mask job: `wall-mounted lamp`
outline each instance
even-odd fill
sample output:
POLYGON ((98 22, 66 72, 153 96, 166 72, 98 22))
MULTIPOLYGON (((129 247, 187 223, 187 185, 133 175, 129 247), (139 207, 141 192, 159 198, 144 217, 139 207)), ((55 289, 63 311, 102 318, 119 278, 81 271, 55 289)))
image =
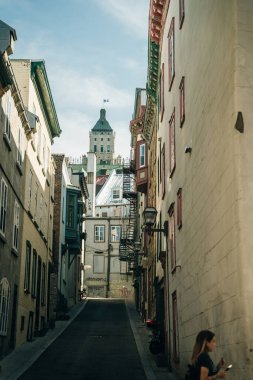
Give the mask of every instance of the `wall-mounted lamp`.
POLYGON ((149 234, 152 232, 163 232, 165 236, 168 236, 168 221, 165 221, 164 224, 164 228, 162 229, 153 228, 155 224, 156 221, 157 211, 154 207, 146 207, 143 212, 143 216, 145 229, 146 229, 149 234))
POLYGON ((185 153, 191 153, 192 152, 192 148, 188 146, 186 146, 185 149, 185 153))

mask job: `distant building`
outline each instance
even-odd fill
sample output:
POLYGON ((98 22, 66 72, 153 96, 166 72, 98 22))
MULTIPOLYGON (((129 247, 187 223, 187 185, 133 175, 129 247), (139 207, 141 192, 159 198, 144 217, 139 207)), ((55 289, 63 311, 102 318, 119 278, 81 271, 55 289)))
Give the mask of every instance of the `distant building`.
POLYGON ((106 119, 106 110, 101 108, 100 113, 100 117, 90 132, 90 146, 89 151, 95 153, 97 158, 97 165, 109 164, 113 164, 114 154, 114 150, 115 134, 109 123, 106 119))
POLYGON ((85 259, 85 271, 84 284, 87 290, 88 295, 92 297, 121 297, 123 298, 132 296, 133 289, 132 286, 132 273, 129 273, 128 263, 124 261, 120 261, 119 252, 119 246, 121 233, 127 223, 129 214, 129 204, 122 197, 123 174, 118 174, 114 169, 96 197, 95 215, 86 218, 86 227, 87 235, 85 259))

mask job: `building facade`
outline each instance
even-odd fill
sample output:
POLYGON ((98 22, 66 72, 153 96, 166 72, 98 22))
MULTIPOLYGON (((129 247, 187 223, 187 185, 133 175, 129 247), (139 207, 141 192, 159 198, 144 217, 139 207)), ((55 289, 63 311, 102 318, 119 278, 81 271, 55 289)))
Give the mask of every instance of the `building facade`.
POLYGON ((146 124, 143 134, 147 142, 156 135, 156 145, 157 176, 155 204, 162 225, 167 220, 169 227, 168 238, 162 236, 162 242, 153 248, 156 255, 164 256, 165 279, 164 296, 168 362, 176 373, 182 376, 189 361, 196 334, 202 329, 212 329, 218 338, 217 358, 223 356, 230 362, 239 363, 229 375, 233 379, 252 377, 253 370, 251 353, 252 335, 249 323, 252 309, 252 282, 250 278, 252 238, 249 229, 252 223, 252 186, 253 180, 251 167, 252 155, 251 143, 252 133, 250 126, 252 118, 253 87, 252 83, 253 49, 250 36, 253 30, 252 1, 198 1, 194 2, 151 0, 149 22, 149 56, 147 96, 152 98, 147 104, 146 117, 155 105, 157 112, 156 134, 150 128, 153 124, 146 124))
POLYGON ((11 62, 22 98, 32 124, 32 137, 26 148, 24 177, 25 181, 24 190, 24 219, 22 243, 22 249, 19 285, 17 319, 17 333, 16 337, 17 345, 32 340, 34 336, 42 334, 47 323, 51 319, 49 301, 50 278, 53 271, 52 264, 52 248, 54 185, 55 168, 51 153, 51 147, 54 138, 60 135, 60 129, 46 72, 44 61, 20 60, 12 60, 11 62))
POLYGON ((16 31, 0 20, 0 33, 1 37, 0 50, 0 359, 16 347, 17 315, 19 284, 20 264, 22 253, 22 243, 24 212, 24 186, 25 170, 24 153, 29 140, 31 137, 31 126, 29 122, 27 113, 18 88, 8 56, 13 52, 13 44, 16 39, 16 31))

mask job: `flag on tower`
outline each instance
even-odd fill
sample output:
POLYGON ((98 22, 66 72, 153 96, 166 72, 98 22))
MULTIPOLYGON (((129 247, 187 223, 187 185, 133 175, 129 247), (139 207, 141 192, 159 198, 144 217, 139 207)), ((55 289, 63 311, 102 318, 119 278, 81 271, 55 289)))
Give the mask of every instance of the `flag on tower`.
POLYGON ((109 99, 103 99, 103 101, 104 103, 109 102, 109 99))

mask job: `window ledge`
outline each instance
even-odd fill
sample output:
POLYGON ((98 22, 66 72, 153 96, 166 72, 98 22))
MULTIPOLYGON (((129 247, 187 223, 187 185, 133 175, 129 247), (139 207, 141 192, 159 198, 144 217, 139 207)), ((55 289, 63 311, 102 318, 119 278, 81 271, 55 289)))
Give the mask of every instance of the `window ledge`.
POLYGON ((17 249, 13 247, 11 250, 11 253, 16 257, 20 256, 19 255, 17 249))
POLYGON ((4 234, 0 231, 0 239, 4 244, 7 243, 7 240, 4 234))
POLYGON ((37 160, 40 165, 41 163, 41 161, 39 155, 37 155, 37 160))
POLYGON ((5 133, 7 132, 4 132, 3 137, 5 143, 9 151, 11 151, 12 150, 10 140, 7 134, 5 133))
POLYGON ((23 171, 21 166, 19 162, 17 160, 16 165, 16 166, 18 170, 20 175, 22 176, 23 175, 23 171))
POLYGON ((35 153, 36 149, 35 145, 33 141, 31 141, 31 145, 35 153))

